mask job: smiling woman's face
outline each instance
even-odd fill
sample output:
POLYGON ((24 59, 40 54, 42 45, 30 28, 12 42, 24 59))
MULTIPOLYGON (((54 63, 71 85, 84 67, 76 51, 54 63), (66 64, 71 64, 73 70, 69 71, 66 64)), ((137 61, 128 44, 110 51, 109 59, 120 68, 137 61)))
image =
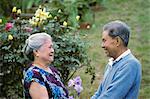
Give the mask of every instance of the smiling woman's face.
POLYGON ((38 58, 41 58, 39 59, 46 63, 50 63, 53 62, 54 58, 54 53, 53 44, 51 39, 47 39, 43 45, 37 50, 38 56, 38 58))
POLYGON ((116 39, 111 37, 108 35, 108 31, 104 31, 102 34, 102 44, 101 45, 105 52, 108 57, 113 57, 114 58, 116 56, 117 50, 116 51, 117 47, 115 41, 116 43, 116 39))

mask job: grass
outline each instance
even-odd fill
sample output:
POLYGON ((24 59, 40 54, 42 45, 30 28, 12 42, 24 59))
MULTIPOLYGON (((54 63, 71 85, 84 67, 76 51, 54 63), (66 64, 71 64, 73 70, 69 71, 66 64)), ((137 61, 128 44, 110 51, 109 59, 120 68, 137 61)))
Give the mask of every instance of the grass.
POLYGON ((98 86, 101 81, 103 76, 103 72, 108 59, 104 53, 100 45, 101 43, 101 34, 103 25, 108 22, 114 20, 121 20, 127 23, 131 27, 132 33, 130 38, 129 47, 134 55, 139 59, 142 65, 142 79, 140 91, 139 99, 149 99, 150 95, 150 59, 149 61, 150 55, 150 33, 149 29, 150 25, 150 0, 131 0, 133 1, 127 0, 104 0, 103 5, 105 9, 101 11, 95 13, 95 23, 91 29, 89 30, 81 30, 81 36, 84 40, 90 44, 88 51, 89 58, 92 60, 90 64, 96 68, 95 73, 96 71, 96 78, 93 84, 91 86, 90 81, 90 77, 89 75, 84 73, 84 68, 80 70, 76 73, 76 75, 80 75, 83 81, 83 84, 84 90, 81 94, 81 99, 89 99, 91 95, 93 95, 96 90, 97 90, 98 86))

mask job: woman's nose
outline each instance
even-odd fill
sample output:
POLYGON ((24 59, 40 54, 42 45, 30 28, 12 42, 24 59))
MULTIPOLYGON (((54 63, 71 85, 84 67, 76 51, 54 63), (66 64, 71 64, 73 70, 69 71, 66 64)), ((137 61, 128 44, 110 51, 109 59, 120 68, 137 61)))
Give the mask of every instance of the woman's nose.
POLYGON ((51 52, 54 53, 54 48, 51 48, 51 52))

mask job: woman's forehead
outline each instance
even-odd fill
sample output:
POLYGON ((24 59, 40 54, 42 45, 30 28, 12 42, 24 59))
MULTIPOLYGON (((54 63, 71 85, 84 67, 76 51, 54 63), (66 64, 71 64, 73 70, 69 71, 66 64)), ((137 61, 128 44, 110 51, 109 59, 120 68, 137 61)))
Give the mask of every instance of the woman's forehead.
POLYGON ((53 43, 51 39, 47 39, 47 41, 46 39, 43 45, 47 45, 48 46, 49 44, 49 46, 54 44, 53 43))

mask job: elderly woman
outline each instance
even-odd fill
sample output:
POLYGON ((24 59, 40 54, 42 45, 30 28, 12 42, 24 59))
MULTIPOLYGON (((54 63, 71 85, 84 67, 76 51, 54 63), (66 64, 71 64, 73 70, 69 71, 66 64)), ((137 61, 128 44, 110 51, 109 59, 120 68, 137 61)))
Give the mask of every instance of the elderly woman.
POLYGON ((26 69, 24 73, 24 88, 25 98, 28 99, 67 99, 68 97, 68 92, 61 80, 59 76, 60 75, 59 72, 53 67, 48 65, 54 60, 54 53, 53 44, 51 36, 45 33, 37 33, 32 35, 26 40, 26 43, 23 50, 23 51, 26 57, 32 61, 32 64, 27 68, 26 69))

